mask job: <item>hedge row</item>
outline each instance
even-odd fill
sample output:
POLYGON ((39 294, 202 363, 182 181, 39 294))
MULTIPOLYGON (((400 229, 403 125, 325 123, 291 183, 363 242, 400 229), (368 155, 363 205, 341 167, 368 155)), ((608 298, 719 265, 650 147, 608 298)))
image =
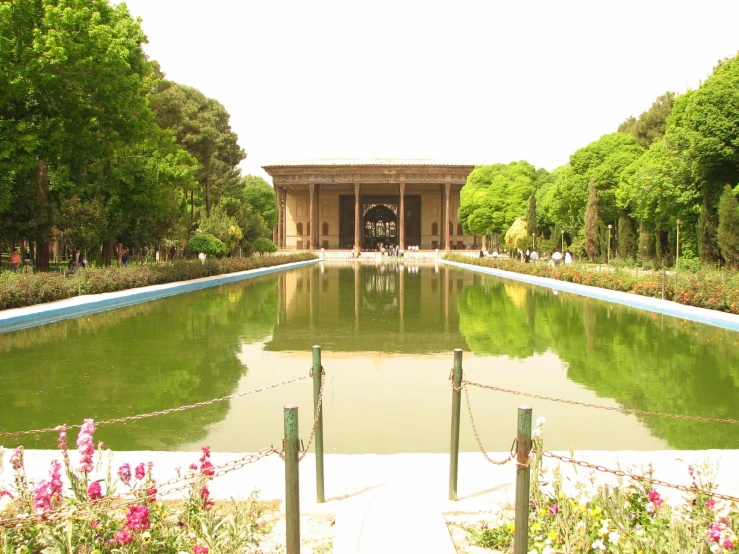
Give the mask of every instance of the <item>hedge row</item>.
POLYGON ((121 267, 91 268, 80 271, 77 275, 67 276, 60 273, 37 273, 30 275, 20 273, 4 272, 0 273, 0 310, 20 307, 55 301, 80 295, 110 292, 158 284, 190 280, 198 278, 315 259, 315 255, 307 253, 289 255, 215 259, 202 263, 197 260, 185 260, 168 263, 134 265, 127 268, 121 267))
MULTIPOLYGON (((525 264, 512 259, 472 258, 456 254, 448 254, 447 260, 559 280, 618 291, 629 292, 649 297, 662 298, 663 277, 661 272, 640 272, 630 269, 597 269, 591 265, 582 264, 564 265, 553 267, 543 262, 525 264)), ((739 276, 731 270, 715 270, 693 273, 667 273, 664 282, 664 298, 682 304, 739 314, 739 276)))

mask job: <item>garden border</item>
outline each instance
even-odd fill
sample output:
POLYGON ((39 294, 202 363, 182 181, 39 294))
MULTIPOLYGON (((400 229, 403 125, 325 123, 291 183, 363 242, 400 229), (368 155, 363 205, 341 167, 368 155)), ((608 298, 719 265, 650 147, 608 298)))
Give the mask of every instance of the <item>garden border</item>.
POLYGON ((52 302, 0 311, 0 334, 55 322, 62 320, 124 307, 181 294, 231 283, 272 273, 309 265, 321 261, 317 259, 289 263, 196 279, 141 287, 106 293, 83 295, 52 302))
POLYGON ((672 301, 643 296, 632 293, 618 291, 585 285, 544 277, 535 276, 441 259, 442 263, 456 267, 518 281, 551 289, 632 307, 651 312, 710 325, 735 331, 739 331, 739 315, 680 304, 672 301))

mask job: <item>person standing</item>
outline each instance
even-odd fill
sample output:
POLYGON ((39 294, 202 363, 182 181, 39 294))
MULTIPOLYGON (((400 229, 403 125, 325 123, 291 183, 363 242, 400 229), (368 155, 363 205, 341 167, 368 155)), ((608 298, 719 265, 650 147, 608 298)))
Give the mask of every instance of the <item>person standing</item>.
POLYGON ((123 249, 123 253, 121 257, 121 262, 124 268, 129 266, 129 251, 127 247, 123 249))
POLYGON ((571 265, 573 261, 572 253, 568 250, 567 250, 564 257, 564 261, 565 265, 571 265))
POLYGON ((18 249, 14 248, 11 254, 10 259, 11 268, 14 273, 18 270, 21 260, 20 255, 17 250, 18 249))

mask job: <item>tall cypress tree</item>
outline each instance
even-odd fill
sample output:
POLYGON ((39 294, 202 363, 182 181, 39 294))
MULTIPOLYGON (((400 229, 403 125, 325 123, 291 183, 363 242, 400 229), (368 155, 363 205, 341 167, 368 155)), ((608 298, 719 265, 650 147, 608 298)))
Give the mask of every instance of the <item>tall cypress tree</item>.
POLYGON ((589 184, 588 197, 585 218, 585 239, 586 241, 585 248, 591 262, 599 255, 598 208, 598 198, 594 180, 591 179, 589 184))
POLYGON ((527 229, 529 237, 536 232, 537 223, 536 218, 536 199, 535 194, 536 193, 532 192, 529 198, 528 204, 527 225, 527 229))
POLYGON ((727 264, 735 266, 739 263, 739 203, 733 194, 731 186, 726 185, 720 199, 719 208, 718 243, 723 257, 727 264))
POLYGON ((618 224, 618 250, 619 256, 623 259, 632 259, 636 258, 637 250, 637 240, 633 222, 629 216, 624 212, 620 216, 618 224))

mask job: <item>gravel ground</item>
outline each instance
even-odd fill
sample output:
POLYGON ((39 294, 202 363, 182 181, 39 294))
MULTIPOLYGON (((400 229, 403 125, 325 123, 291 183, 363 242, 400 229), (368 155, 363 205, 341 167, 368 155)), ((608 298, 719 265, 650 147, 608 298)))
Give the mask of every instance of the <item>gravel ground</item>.
MULTIPOLYGON (((335 533, 335 520, 333 515, 319 514, 301 515, 300 521, 301 547, 301 554, 331 554, 333 547, 333 541, 335 533)), ((286 553, 285 542, 285 514, 278 511, 270 511, 264 515, 263 522, 270 530, 260 539, 260 543, 253 554, 282 554, 286 553)))

